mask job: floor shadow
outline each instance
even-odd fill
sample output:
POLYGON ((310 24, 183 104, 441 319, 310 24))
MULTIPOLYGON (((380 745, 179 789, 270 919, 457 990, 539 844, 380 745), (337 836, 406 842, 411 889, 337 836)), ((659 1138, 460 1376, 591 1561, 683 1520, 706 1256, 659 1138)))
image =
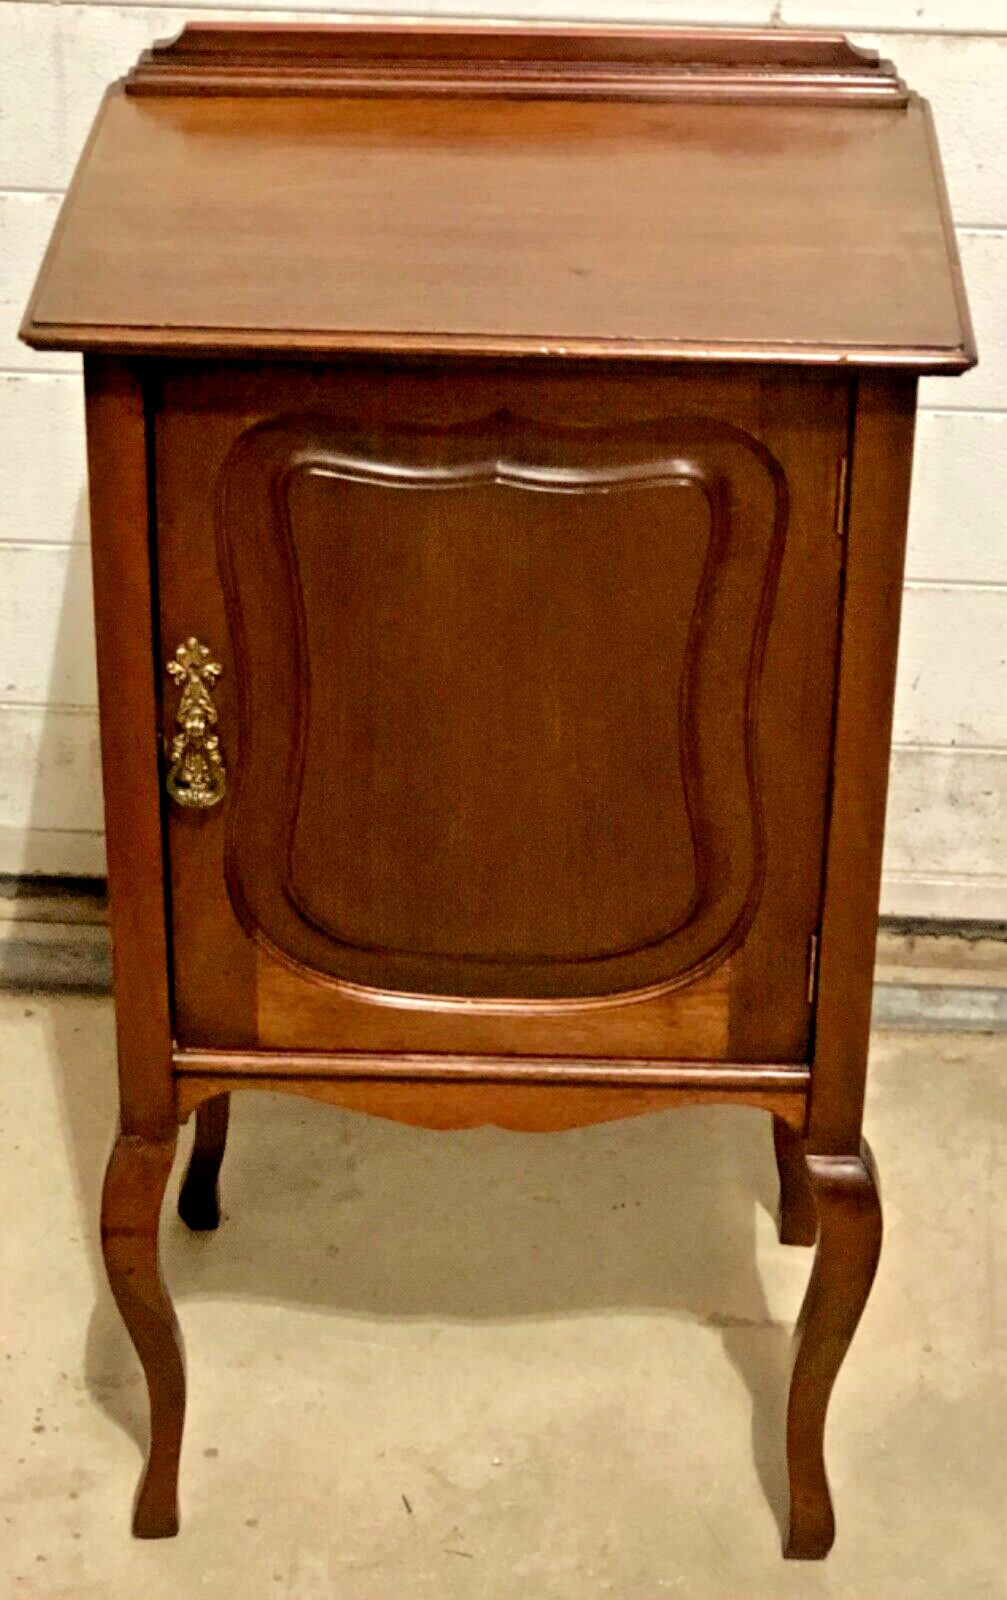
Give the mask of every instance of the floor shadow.
MULTIPOLYGON (((236 1095, 222 1181, 223 1221, 217 1234, 192 1235, 176 1216, 177 1193, 191 1134, 185 1129, 162 1217, 162 1257, 166 1280, 177 1303, 225 1298, 318 1308, 340 1317, 501 1322, 595 1314, 600 1310, 650 1311, 714 1328, 751 1397, 752 1447, 763 1492, 781 1526, 786 1500, 783 1421, 790 1325, 772 1319, 755 1259, 757 1213, 776 1204, 769 1118, 730 1108, 694 1108, 547 1136, 517 1135, 490 1128, 458 1133, 428 1132, 272 1094, 236 1095)), ((102 1410, 144 1448, 147 1428, 146 1397, 137 1364, 105 1282, 97 1241, 98 1197, 115 1121, 113 1023, 110 1002, 52 1006, 51 1041, 66 1143, 94 1268, 95 1302, 86 1337, 86 1386, 102 1410)))

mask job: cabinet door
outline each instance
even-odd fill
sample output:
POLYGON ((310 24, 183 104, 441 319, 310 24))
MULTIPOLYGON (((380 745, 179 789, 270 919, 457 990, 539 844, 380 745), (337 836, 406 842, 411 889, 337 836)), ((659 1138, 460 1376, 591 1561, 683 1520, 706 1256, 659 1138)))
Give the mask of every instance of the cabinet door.
MULTIPOLYGON (((194 727, 217 738, 229 786, 219 807, 169 809, 176 1023, 182 1042, 295 1047, 799 1058, 807 1048, 807 949, 818 920, 840 564, 835 501, 847 439, 848 392, 844 381, 771 376, 624 378, 431 369, 426 371, 222 368, 165 375, 156 425, 157 528, 164 655, 194 635, 222 668, 194 727)), ((165 680, 166 734, 181 706, 178 686, 165 680)))

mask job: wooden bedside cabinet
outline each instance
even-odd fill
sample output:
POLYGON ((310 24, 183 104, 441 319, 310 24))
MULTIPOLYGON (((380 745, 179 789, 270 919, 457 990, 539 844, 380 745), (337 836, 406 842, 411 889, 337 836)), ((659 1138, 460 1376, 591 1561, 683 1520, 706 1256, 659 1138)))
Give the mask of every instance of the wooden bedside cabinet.
POLYGON ((819 1244, 796 1347, 789 1410, 790 1556, 823 1556, 834 1534, 821 1445, 829 1392, 870 1288, 882 1235, 877 1184, 861 1125, 916 383, 920 372, 963 372, 975 359, 929 113, 888 65, 828 34, 561 29, 211 25, 154 48, 106 98, 69 194, 22 332, 32 346, 85 351, 92 529, 122 1121, 106 1179, 101 1222, 109 1278, 150 1388, 151 1450, 134 1516, 137 1535, 173 1534, 185 1384, 179 1337, 157 1261, 157 1223, 180 1123, 196 1112, 196 1141, 179 1208, 191 1227, 213 1227, 230 1093, 281 1089, 420 1125, 544 1131, 711 1100, 760 1107, 775 1118, 783 1241, 819 1244))

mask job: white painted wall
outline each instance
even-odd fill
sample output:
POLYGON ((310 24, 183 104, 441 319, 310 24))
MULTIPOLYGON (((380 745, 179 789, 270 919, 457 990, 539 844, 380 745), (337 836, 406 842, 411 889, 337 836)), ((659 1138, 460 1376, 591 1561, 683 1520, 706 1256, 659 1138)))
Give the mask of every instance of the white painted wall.
MULTIPOLYGON (((1007 109, 1007 0, 542 0, 432 0, 416 9, 432 13, 842 27, 895 59, 907 80, 934 104, 982 358, 980 369, 963 379, 924 381, 906 597, 885 881, 885 909, 895 914, 1007 918, 1007 109)), ((0 872, 101 873, 103 862, 88 567, 79 361, 72 356, 34 354, 16 342, 16 327, 56 211, 102 90, 154 38, 172 35, 185 18, 226 14, 185 5, 57 4, 0 0, 0 872)), ((245 9, 261 16, 290 16, 254 2, 245 9)), ((303 0, 298 10, 324 16, 322 7, 303 0)), ((405 9, 379 0, 367 10, 405 9)))

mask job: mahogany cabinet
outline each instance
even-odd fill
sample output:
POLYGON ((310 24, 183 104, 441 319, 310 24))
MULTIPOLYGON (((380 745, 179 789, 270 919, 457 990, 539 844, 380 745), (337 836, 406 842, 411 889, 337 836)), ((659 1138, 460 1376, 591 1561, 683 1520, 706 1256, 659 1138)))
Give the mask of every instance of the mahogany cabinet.
POLYGON ((22 332, 31 345, 85 351, 92 529, 122 1122, 105 1183, 101 1223, 109 1278, 150 1387, 151 1444, 133 1531, 173 1534, 185 1383, 178 1332, 157 1264, 157 1218, 181 1122, 196 1112, 195 1145, 179 1208, 191 1227, 213 1227, 231 1092, 282 1089, 420 1125, 544 1131, 701 1101, 758 1106, 774 1117, 784 1242, 819 1243, 796 1349, 788 1419, 792 1556, 823 1556, 834 1534, 821 1445, 829 1393, 875 1272, 881 1229, 876 1179, 861 1125, 916 381, 920 372, 963 372, 975 357, 928 110, 889 66, 831 34, 563 29, 211 26, 152 49, 106 97, 64 208, 22 332))

